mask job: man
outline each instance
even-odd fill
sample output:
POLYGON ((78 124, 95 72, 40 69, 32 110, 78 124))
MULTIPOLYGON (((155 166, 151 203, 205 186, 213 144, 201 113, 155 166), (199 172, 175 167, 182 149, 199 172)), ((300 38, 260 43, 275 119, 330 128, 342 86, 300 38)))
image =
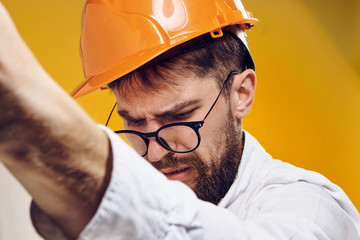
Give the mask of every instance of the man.
POLYGON ((254 65, 248 52, 243 31, 257 22, 245 12, 240 1, 214 1, 201 11, 197 6, 200 1, 172 1, 173 9, 167 2, 153 1, 135 5, 104 1, 89 1, 85 11, 82 50, 85 74, 88 80, 73 93, 78 96, 107 84, 114 91, 117 101, 117 111, 123 119, 125 130, 116 133, 125 135, 133 147, 134 152, 107 128, 99 129, 51 80, 36 63, 11 26, 10 21, 2 9, 0 26, 4 33, 0 39, 2 47, 0 55, 1 113, 1 159, 8 168, 31 193, 35 203, 32 208, 34 223, 43 236, 49 239, 122 239, 359 239, 359 213, 340 189, 321 176, 272 159, 250 134, 241 129, 242 120, 248 114, 254 98, 255 80, 254 65), (152 15, 157 21, 143 13, 154 8, 152 15), (194 16, 198 17, 205 26, 196 24, 194 16), (157 9, 165 9, 162 16, 157 9), (210 13, 216 13, 215 22, 210 13), (171 20, 173 16, 183 21, 171 20), (165 31, 172 38, 166 39, 165 31))

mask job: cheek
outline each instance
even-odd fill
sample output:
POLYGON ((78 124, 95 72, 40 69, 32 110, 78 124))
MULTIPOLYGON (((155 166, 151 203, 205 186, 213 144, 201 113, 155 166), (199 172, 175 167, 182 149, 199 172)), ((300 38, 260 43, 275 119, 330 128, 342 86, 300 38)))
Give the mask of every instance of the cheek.
POLYGON ((205 161, 206 165, 210 166, 212 161, 217 161, 214 159, 217 159, 220 154, 223 143, 221 142, 222 136, 222 127, 215 124, 213 124, 209 121, 200 129, 200 133, 201 139, 200 145, 197 151, 202 157, 203 160, 205 161))
POLYGON ((220 101, 216 104, 220 104, 214 108, 208 117, 205 121, 204 126, 199 130, 201 138, 201 144, 208 146, 208 145, 212 145, 220 140, 223 134, 225 125, 229 120, 229 106, 222 101, 218 100, 220 101))

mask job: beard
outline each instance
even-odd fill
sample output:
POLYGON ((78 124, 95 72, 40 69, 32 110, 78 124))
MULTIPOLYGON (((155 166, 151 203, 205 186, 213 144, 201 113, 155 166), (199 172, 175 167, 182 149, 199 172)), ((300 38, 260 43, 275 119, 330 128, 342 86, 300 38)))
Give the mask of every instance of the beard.
POLYGON ((206 161, 195 151, 180 157, 175 155, 174 153, 169 153, 160 161, 151 163, 157 169, 168 168, 166 167, 175 168, 183 164, 196 169, 198 176, 195 180, 195 184, 191 187, 199 199, 210 202, 214 204, 218 204, 228 191, 233 183, 237 175, 238 169, 241 159, 243 147, 243 141, 241 132, 241 128, 231 115, 228 119, 223 128, 222 135, 217 139, 213 141, 211 149, 209 149, 210 158, 206 161), (224 149, 219 153, 218 151, 220 145, 224 149), (210 164, 206 164, 207 161, 210 164))

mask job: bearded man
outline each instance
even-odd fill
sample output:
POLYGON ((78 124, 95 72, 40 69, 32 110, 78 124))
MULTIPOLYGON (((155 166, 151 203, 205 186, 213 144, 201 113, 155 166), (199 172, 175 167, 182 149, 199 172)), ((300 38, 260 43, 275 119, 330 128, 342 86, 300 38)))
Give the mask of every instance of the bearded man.
POLYGON ((4 9, 0 11, 1 44, 0 57, 0 107, 2 114, 0 120, 1 161, 33 196, 32 215, 34 226, 45 239, 354 239, 359 239, 360 219, 359 213, 343 191, 320 174, 304 170, 272 158, 250 134, 242 129, 242 122, 249 112, 254 100, 256 78, 254 63, 250 55, 244 31, 254 26, 257 22, 238 0, 203 1, 207 8, 199 8, 201 0, 145 1, 123 1, 89 0, 85 8, 81 49, 86 80, 71 94, 76 98, 108 84, 117 98, 115 108, 123 121, 124 129, 113 132, 104 126, 97 126, 43 71, 19 37, 4 9), (127 140, 132 148, 120 138, 127 140))

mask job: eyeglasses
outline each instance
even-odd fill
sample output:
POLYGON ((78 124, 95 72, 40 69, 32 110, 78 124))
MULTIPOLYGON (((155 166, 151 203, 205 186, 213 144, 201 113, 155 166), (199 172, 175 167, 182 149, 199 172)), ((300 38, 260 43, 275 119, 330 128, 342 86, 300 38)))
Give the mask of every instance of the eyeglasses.
MULTIPOLYGON (((227 83, 233 74, 240 74, 240 72, 232 71, 227 77, 217 97, 209 110, 203 119, 204 120, 199 121, 183 122, 178 122, 165 125, 159 128, 156 132, 144 133, 132 130, 119 130, 114 132, 124 139, 124 137, 127 139, 134 149, 136 151, 143 157, 147 155, 148 151, 149 142, 149 138, 154 137, 160 146, 172 152, 179 153, 186 153, 191 152, 198 148, 200 144, 201 138, 199 133, 199 129, 203 126, 205 120, 211 111, 214 107, 227 83)), ((111 111, 107 120, 106 127, 116 106, 116 102, 111 111)))

